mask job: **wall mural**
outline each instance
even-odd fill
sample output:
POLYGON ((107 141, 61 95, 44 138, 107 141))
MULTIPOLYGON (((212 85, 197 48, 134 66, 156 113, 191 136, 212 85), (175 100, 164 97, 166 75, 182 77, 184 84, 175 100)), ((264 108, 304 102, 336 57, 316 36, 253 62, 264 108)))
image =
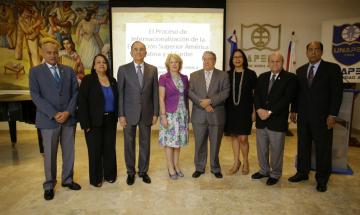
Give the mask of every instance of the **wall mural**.
MULTIPOLYGON (((50 37, 54 38, 61 44, 60 57, 60 62, 73 68, 76 73, 79 83, 85 74, 89 73, 93 58, 96 54, 101 52, 107 56, 110 56, 110 39, 108 1, 35 1, 13 0, 2 0, 0 4, 0 94, 8 96, 16 97, 15 94, 28 96, 29 82, 28 78, 30 68, 42 63, 42 58, 39 51, 39 41, 44 38, 50 37)), ((25 98, 19 95, 18 99, 25 98)))

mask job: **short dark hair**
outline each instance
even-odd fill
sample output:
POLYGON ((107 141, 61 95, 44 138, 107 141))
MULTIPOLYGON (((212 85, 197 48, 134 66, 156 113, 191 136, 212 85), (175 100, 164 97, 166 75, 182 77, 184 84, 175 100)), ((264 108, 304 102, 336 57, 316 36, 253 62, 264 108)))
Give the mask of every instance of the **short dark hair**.
POLYGON ((308 47, 313 43, 315 43, 319 44, 321 51, 323 51, 323 44, 319 41, 313 41, 311 42, 306 45, 306 50, 308 50, 308 47))
POLYGON ((100 56, 104 58, 107 66, 106 75, 109 79, 110 82, 110 80, 111 74, 109 61, 108 60, 106 56, 100 53, 96 55, 95 56, 93 59, 93 61, 91 69, 91 74, 96 74, 96 72, 94 68, 95 63, 95 59, 100 56))
POLYGON ((231 70, 234 70, 235 69, 235 65, 233 64, 233 60, 235 52, 240 52, 242 54, 243 58, 243 69, 245 69, 243 70, 248 69, 248 61, 246 56, 244 52, 240 49, 236 49, 231 55, 229 61, 229 65, 231 70))

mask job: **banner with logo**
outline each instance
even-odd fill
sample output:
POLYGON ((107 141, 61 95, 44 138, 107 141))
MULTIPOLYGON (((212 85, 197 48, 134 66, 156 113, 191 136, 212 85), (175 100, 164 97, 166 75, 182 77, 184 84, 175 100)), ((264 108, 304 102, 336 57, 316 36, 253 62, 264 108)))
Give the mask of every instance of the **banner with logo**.
POLYGON ((360 83, 360 17, 358 18, 342 19, 326 21, 322 23, 322 39, 324 46, 324 50, 323 59, 339 64, 341 68, 343 75, 343 79, 344 83, 360 83))
POLYGON ((248 60, 249 68, 255 70, 258 75, 269 70, 268 67, 268 55, 275 51, 280 50, 281 32, 281 25, 261 24, 255 24, 247 25, 241 24, 241 35, 240 46, 245 52, 247 56, 248 60))

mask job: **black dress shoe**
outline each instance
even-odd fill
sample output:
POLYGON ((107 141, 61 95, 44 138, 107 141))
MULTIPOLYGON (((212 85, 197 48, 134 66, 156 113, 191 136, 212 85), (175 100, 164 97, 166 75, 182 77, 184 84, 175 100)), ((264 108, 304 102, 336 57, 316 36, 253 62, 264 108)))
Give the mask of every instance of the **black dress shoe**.
POLYGON ((194 178, 196 178, 200 177, 200 175, 204 174, 204 172, 196 171, 192 174, 193 179, 194 178))
POLYGON ((322 184, 317 184, 317 187, 316 188, 318 192, 326 192, 327 190, 327 186, 322 184))
POLYGON ((144 174, 139 174, 139 177, 141 177, 143 181, 144 182, 148 184, 152 183, 151 182, 151 179, 148 175, 147 173, 142 173, 144 174))
POLYGON ((305 175, 300 173, 296 173, 295 175, 289 178, 288 179, 289 182, 298 182, 306 180, 308 180, 308 175, 305 175))
POLYGON ((135 175, 131 174, 129 174, 127 178, 126 183, 129 185, 133 185, 135 180, 135 175))
POLYGON ((266 183, 268 185, 275 185, 278 181, 278 179, 270 177, 269 177, 266 183))
POLYGON ((217 178, 223 178, 223 176, 221 172, 212 172, 210 173, 215 174, 213 175, 217 178))
POLYGON ((102 182, 100 182, 97 184, 90 183, 91 185, 98 188, 102 187, 102 182))
POLYGON ((105 179, 106 182, 111 183, 113 183, 117 180, 115 179, 105 179))
POLYGON ((269 177, 266 175, 264 175, 259 172, 254 173, 251 177, 253 180, 258 180, 262 178, 269 177))
POLYGON ((54 197, 54 190, 52 189, 48 190, 45 190, 44 193, 44 199, 47 200, 52 200, 54 197))
POLYGON ((81 188, 82 187, 78 184, 74 182, 72 182, 68 184, 62 184, 62 187, 66 187, 72 190, 80 190, 81 188))

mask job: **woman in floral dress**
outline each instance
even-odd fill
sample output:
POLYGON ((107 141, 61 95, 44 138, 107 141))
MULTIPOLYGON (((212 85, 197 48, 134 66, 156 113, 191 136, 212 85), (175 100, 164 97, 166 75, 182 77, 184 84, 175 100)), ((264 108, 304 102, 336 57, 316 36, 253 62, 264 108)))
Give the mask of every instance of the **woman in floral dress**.
POLYGON ((188 124, 189 120, 188 97, 188 89, 189 85, 187 76, 180 73, 182 66, 182 60, 180 56, 176 54, 168 54, 165 64, 168 72, 160 76, 159 83, 160 117, 160 123, 159 144, 164 147, 167 163, 169 177, 174 180, 179 177, 183 177, 184 175, 181 170, 179 164, 180 148, 184 146, 188 143, 188 124))

